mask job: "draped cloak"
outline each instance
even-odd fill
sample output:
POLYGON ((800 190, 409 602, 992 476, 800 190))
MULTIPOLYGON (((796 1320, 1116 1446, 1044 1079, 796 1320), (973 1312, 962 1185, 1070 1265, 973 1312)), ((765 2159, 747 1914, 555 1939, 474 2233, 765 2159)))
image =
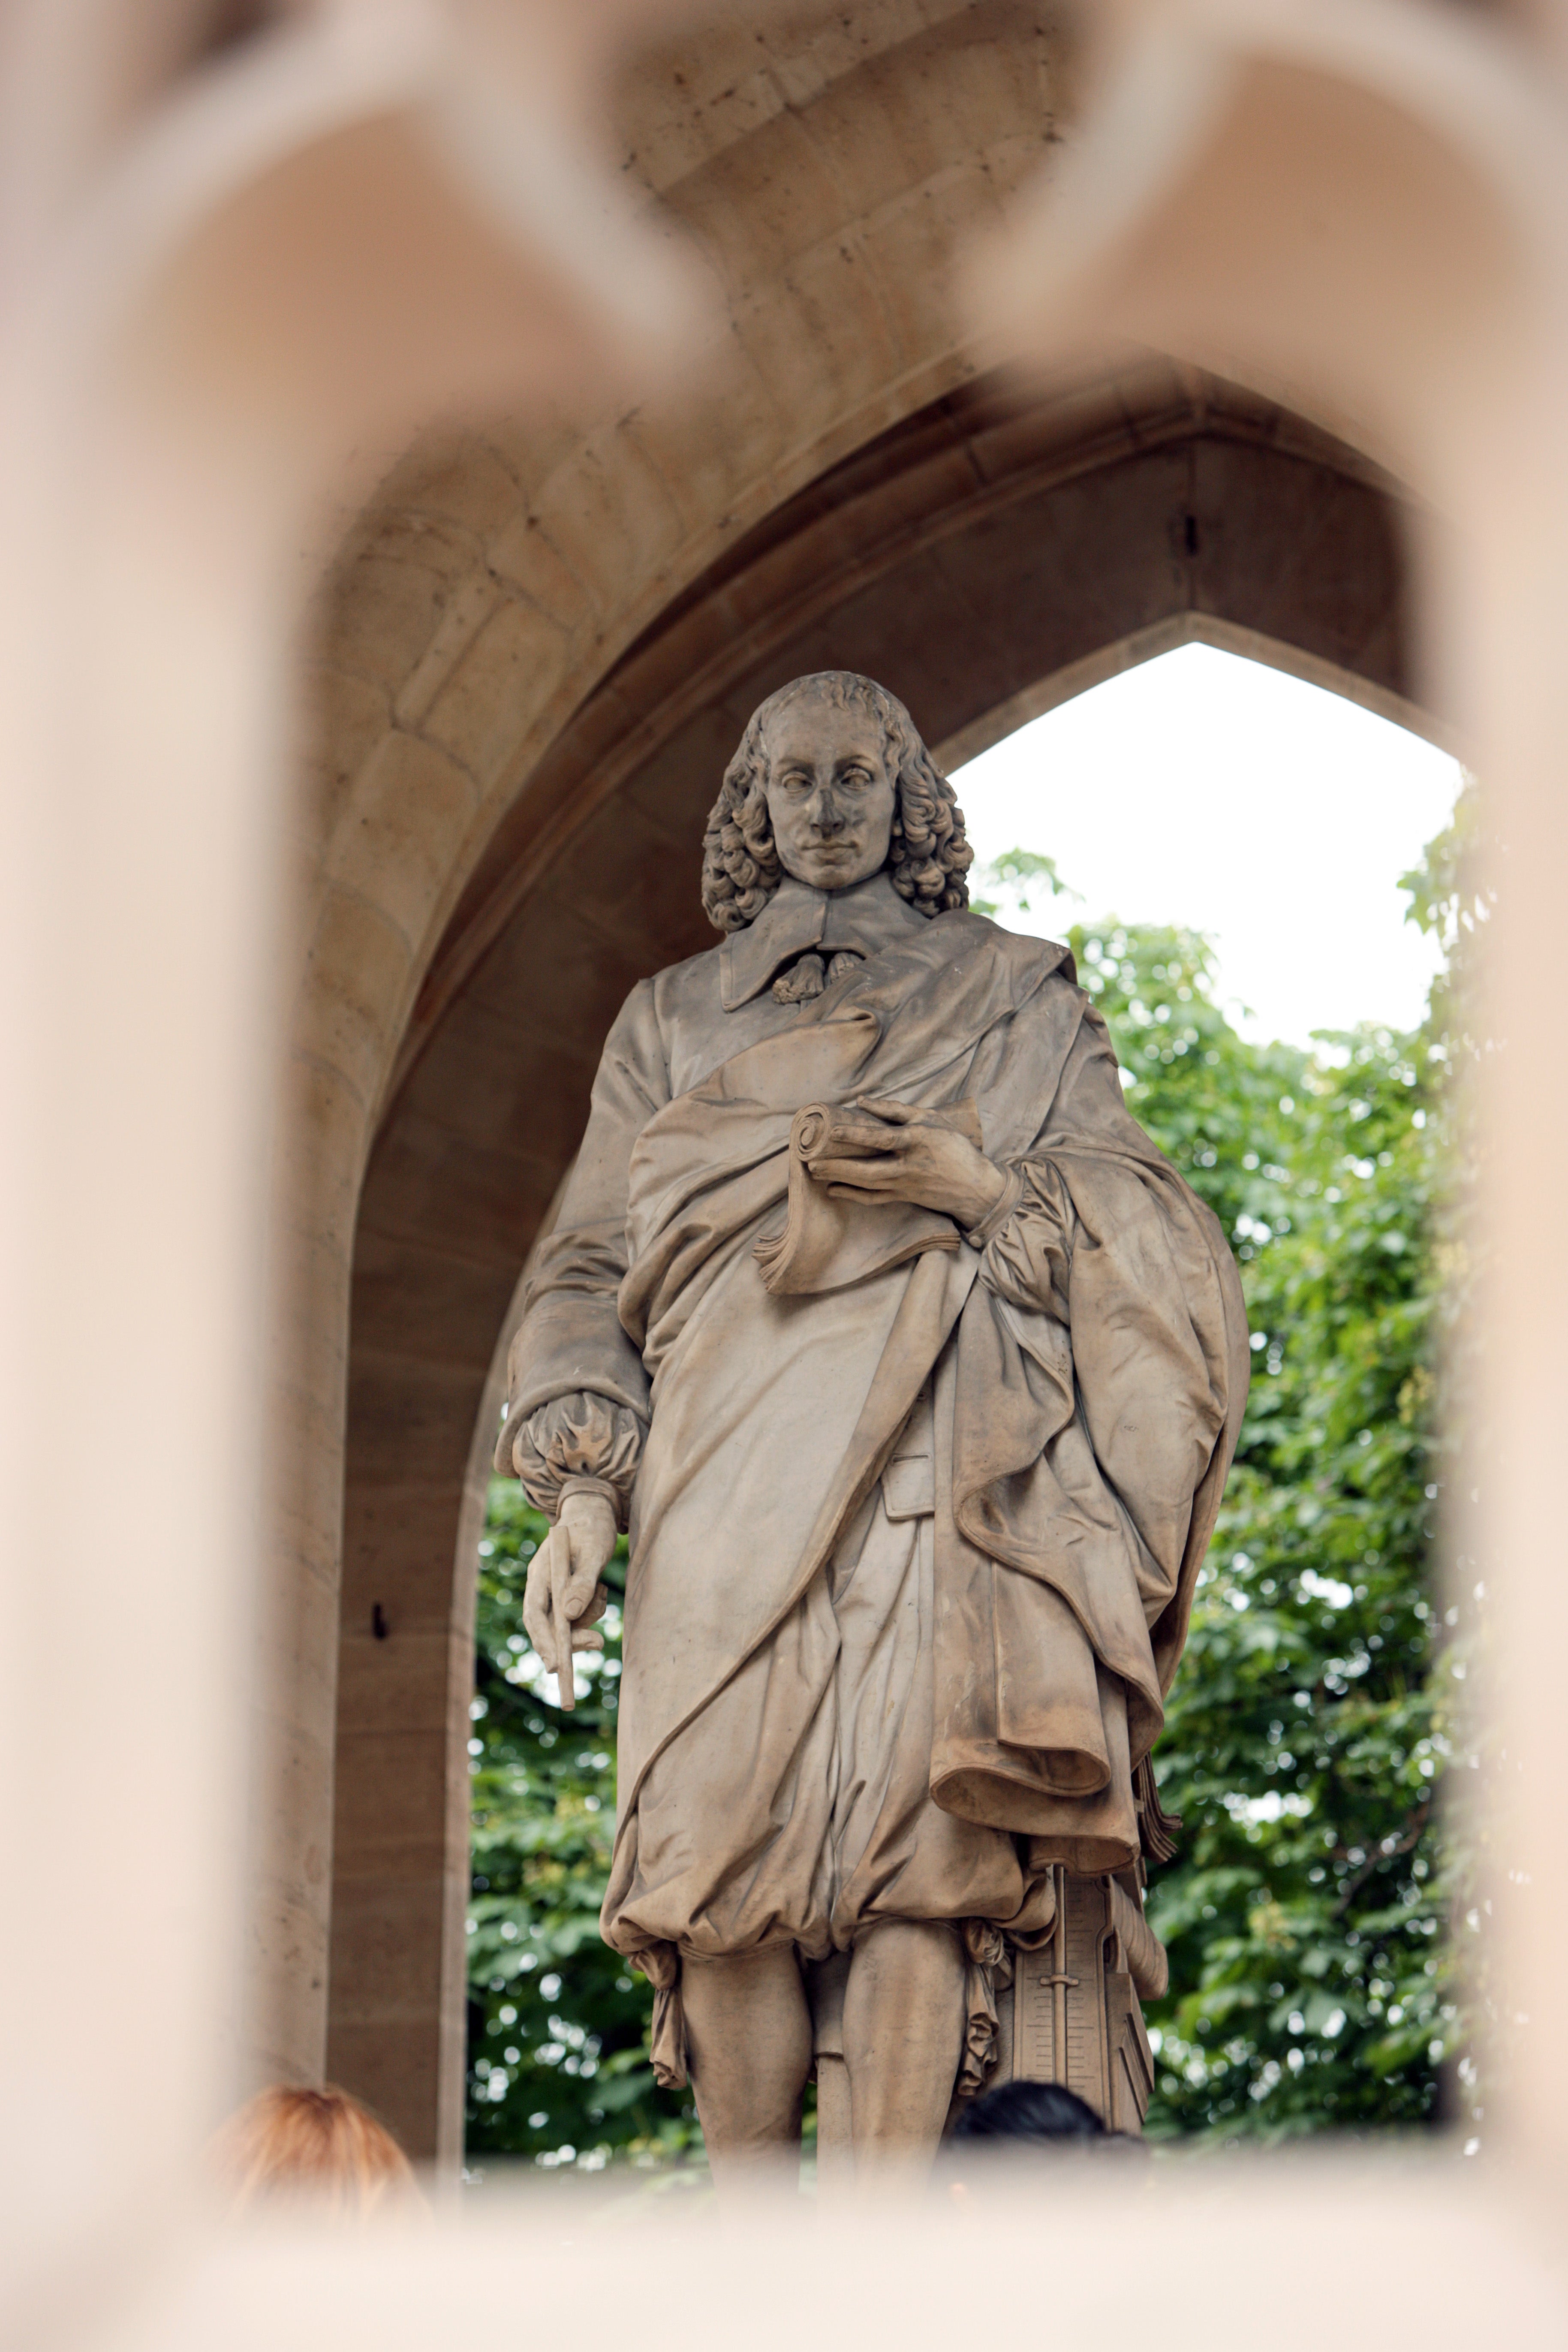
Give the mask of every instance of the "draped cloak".
POLYGON ((510 1409, 497 1463, 540 1407, 585 1391, 646 1429, 631 1503, 616 1846, 602 1923, 606 1938, 670 1988, 680 1951, 732 1952, 786 1939, 816 1959, 878 1916, 945 1917, 1031 1937, 1052 1862, 1091 1872, 1126 1867, 1138 1853, 1131 1774, 1157 1734, 1245 1404, 1249 1355, 1240 1283, 1219 1224, 1124 1109, 1114 1049, 1062 946, 1014 935, 967 911, 911 919, 900 903, 878 948, 812 1002, 738 1020, 731 942, 634 991, 605 1050, 587 1137, 555 1231, 541 1250, 512 1353, 510 1409), (805 1103, 847 1104, 863 1096, 977 1110, 986 1155, 1011 1174, 1019 1231, 945 1245, 875 1271, 877 1201, 853 1211, 867 1229, 807 1296, 771 1296, 753 1246, 784 1223, 791 1119, 805 1103), (905 1758, 878 1798, 882 1818, 847 1885, 826 1851, 822 1777, 873 1774, 879 1738, 905 1758), (831 1712, 854 1639, 843 1602, 871 1557, 891 1561, 876 1667, 861 1657, 854 1737, 831 1712))

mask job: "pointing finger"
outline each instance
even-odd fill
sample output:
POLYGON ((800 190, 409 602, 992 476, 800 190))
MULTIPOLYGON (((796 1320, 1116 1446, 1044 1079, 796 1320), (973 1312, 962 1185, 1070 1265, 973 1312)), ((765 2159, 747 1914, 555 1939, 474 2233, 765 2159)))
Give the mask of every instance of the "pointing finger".
POLYGON ((550 1575, 552 1627, 558 1686, 558 1703, 564 1711, 574 1711, 575 1703, 571 1615, 566 1603, 573 1579, 572 1530, 559 1525, 551 1538, 552 1554, 550 1575))
POLYGON ((550 1608, 551 1592, 549 1550, 551 1538, 547 1538, 531 1563, 525 1586, 523 1612, 524 1626, 534 1650, 548 1669, 553 1671, 555 1656, 554 1629, 550 1608))
POLYGON ((582 1618, 592 1603, 602 1562, 595 1559, 587 1530, 580 1527, 563 1528, 570 1549, 570 1570, 563 1591, 563 1605, 566 1617, 574 1621, 582 1618))

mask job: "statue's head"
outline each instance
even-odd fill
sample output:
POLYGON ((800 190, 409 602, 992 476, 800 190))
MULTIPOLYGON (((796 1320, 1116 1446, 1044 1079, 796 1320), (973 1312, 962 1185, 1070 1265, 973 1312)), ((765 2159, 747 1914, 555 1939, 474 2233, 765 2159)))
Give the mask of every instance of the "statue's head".
POLYGON ((702 881, 703 908, 716 929, 728 933, 744 928, 763 910, 786 873, 820 889, 845 889, 886 867, 899 894, 927 917, 968 904, 964 876, 973 857, 952 788, 938 771, 902 703, 876 683, 853 673, 831 670, 798 678, 772 694, 754 712, 726 772, 705 832, 702 881))

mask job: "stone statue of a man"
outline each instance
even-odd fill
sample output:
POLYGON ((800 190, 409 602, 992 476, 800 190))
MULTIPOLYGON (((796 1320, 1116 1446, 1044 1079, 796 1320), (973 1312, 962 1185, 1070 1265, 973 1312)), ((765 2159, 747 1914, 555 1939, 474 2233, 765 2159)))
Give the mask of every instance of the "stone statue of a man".
POLYGON ((605 1045, 587 1130, 554 1230, 540 1249, 511 1357, 510 1412, 496 1460, 556 1522, 530 1570, 526 1622, 547 1666, 593 1644, 595 1585, 622 1523, 630 1526, 616 1837, 602 1932, 656 1982, 654 2058, 666 2083, 691 2080, 715 2172, 795 2144, 813 2050, 808 1979, 833 1954, 850 1955, 841 2021, 857 2155, 929 2156, 955 2095, 983 2084, 994 2031, 994 1974, 1006 1946, 1037 1944, 1049 1927, 1054 1865, 1108 1874, 1136 1863, 1134 1772, 1156 1735, 1245 1400, 1248 1352, 1238 1279, 1218 1224, 1124 1110, 1115 1054, 1062 946, 1011 934, 967 909, 963 818, 901 703, 867 678, 834 671, 794 681, 762 704, 728 770, 704 839, 703 901, 722 944, 636 987, 605 1045))

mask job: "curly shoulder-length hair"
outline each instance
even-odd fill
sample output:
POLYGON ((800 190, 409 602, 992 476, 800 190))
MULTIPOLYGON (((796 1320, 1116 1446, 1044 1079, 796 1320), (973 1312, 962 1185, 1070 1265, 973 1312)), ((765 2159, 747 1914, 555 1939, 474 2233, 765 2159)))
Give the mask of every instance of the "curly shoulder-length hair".
POLYGON ((886 868, 899 894, 927 918, 968 905, 965 874, 973 860, 961 811, 950 782, 940 773, 902 703, 874 681, 852 672, 831 671, 803 676, 774 692, 752 713, 705 827, 701 895, 708 919, 721 932, 730 933, 749 925, 771 899, 784 877, 766 799, 769 768, 765 732, 769 720, 795 698, 815 692, 841 711, 868 714, 880 724, 888 763, 896 779, 896 802, 886 868))

